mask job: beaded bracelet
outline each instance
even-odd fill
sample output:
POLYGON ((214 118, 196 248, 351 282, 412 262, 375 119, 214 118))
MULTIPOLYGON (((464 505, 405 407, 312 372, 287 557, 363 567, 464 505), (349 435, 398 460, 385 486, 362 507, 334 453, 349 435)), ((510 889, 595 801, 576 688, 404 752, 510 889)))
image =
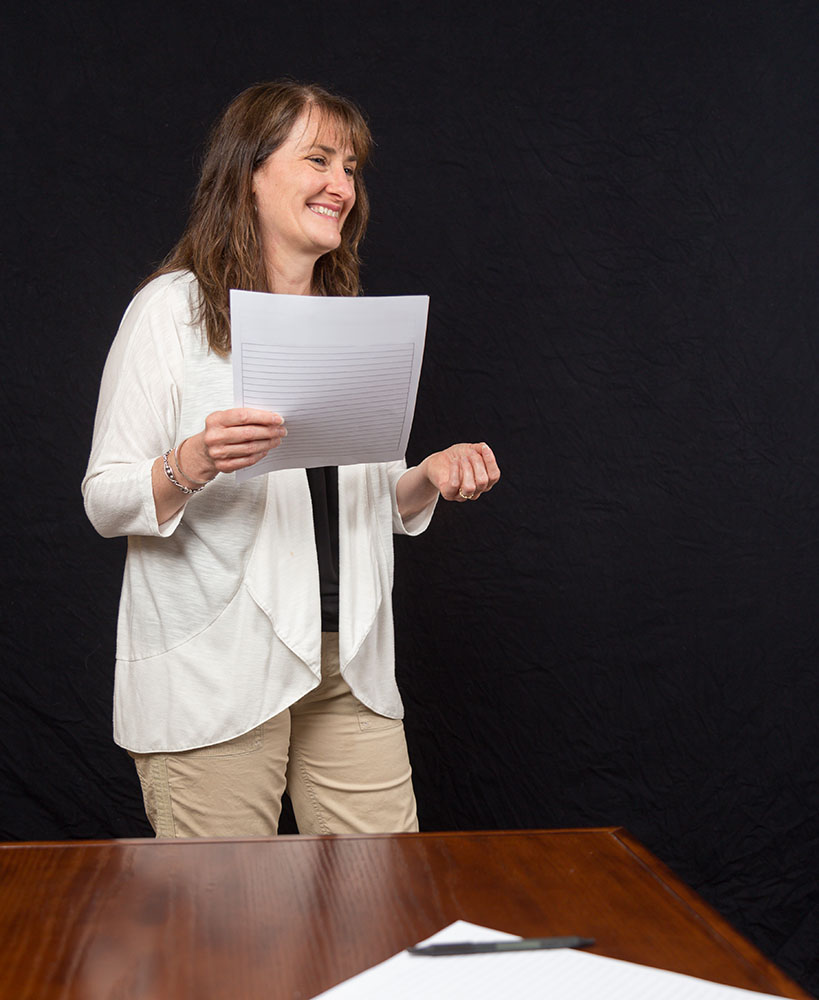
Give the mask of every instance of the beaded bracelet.
POLYGON ((182 492, 187 495, 191 495, 199 492, 206 488, 207 483, 192 489, 181 484, 176 478, 168 461, 168 457, 171 453, 173 449, 169 449, 162 456, 165 474, 169 481, 182 492))

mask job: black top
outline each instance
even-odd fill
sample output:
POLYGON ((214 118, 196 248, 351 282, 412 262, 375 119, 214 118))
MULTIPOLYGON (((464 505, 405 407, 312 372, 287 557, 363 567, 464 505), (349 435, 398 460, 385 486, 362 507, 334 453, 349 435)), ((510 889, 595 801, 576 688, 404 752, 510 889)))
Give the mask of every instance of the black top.
POLYGON ((306 469, 311 494, 320 583, 322 631, 338 632, 339 596, 338 554, 339 550, 338 490, 338 470, 335 466, 306 469))

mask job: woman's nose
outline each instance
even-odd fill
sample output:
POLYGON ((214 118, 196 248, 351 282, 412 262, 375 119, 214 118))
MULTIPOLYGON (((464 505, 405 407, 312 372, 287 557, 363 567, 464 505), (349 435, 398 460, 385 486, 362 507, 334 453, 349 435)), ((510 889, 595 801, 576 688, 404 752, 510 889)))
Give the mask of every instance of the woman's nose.
POLYGON ((347 172, 347 168, 343 166, 339 166, 332 169, 330 178, 328 180, 328 189, 346 199, 351 197, 354 192, 354 184, 353 177, 347 172))

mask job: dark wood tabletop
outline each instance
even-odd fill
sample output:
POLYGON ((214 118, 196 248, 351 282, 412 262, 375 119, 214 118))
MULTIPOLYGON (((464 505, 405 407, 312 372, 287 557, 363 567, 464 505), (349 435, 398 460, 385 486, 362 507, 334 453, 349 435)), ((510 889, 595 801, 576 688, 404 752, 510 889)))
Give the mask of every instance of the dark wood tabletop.
POLYGON ((390 836, 286 837, 259 840, 121 841, 0 844, 0 999, 7 1000, 178 1000, 309 998, 460 919, 525 936, 582 935, 596 938, 595 952, 775 995, 811 999, 625 831, 615 829, 414 834, 390 836))

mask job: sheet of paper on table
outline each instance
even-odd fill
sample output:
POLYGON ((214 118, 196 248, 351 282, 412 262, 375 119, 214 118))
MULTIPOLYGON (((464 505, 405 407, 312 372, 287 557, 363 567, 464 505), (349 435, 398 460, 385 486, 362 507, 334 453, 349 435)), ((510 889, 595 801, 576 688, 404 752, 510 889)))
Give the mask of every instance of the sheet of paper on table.
POLYGON ((230 290, 233 377, 235 405, 278 412, 284 418, 288 436, 259 463, 235 474, 239 482, 260 474, 283 469, 391 461, 404 458, 411 428, 423 354, 429 300, 427 296, 372 297, 329 297, 286 295, 230 290))
MULTIPOLYGON (((675 1000, 762 1000, 773 995, 749 991, 572 949, 549 950, 438 957, 413 956, 405 951, 317 996, 314 1000, 373 1000, 388 997, 392 1000, 478 1000, 526 1000, 547 997, 551 1000, 675 1000)), ((502 940, 516 936, 458 920, 422 943, 502 940)), ((585 929, 572 927, 565 932, 583 934, 585 929)))

